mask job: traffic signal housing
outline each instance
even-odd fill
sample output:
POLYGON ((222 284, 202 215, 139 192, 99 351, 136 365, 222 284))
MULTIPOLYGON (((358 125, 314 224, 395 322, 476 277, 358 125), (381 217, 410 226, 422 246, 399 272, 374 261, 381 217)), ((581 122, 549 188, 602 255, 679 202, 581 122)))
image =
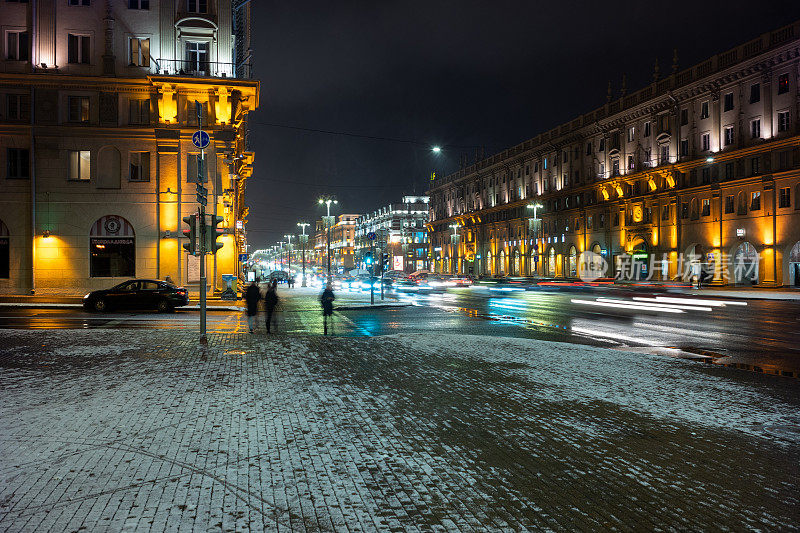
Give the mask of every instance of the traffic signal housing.
POLYGON ((217 239, 224 234, 224 228, 217 227, 224 221, 223 217, 216 215, 210 215, 210 223, 206 230, 206 244, 205 249, 206 253, 217 254, 215 253, 225 245, 221 242, 217 242, 217 239))
POLYGON ((381 264, 384 269, 388 266, 389 260, 389 254, 387 253, 383 253, 382 256, 381 261, 382 259, 381 264))
POLYGON ((371 266, 373 262, 372 252, 366 252, 364 258, 364 262, 367 266, 371 266))
POLYGON ((184 216, 182 220, 188 225, 188 228, 184 228, 182 232, 184 236, 190 240, 186 243, 182 244, 183 249, 187 251, 191 255, 197 255, 197 215, 184 216))

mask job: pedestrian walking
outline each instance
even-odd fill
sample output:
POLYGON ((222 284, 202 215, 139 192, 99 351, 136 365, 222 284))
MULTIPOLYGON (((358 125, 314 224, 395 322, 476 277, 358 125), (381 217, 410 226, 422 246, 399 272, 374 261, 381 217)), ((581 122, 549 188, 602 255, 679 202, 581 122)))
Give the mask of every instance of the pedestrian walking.
POLYGON ((333 310, 333 302, 335 299, 331 283, 329 281, 320 297, 320 300, 323 311, 323 316, 324 334, 327 335, 328 330, 327 321, 327 317, 332 316, 333 310))
POLYGON ((271 333, 271 324, 274 311, 279 299, 277 293, 277 280, 274 280, 269 286, 264 298, 266 313, 266 325, 267 333, 271 333))
POLYGON ((247 313, 249 329, 249 333, 253 333, 256 326, 256 322, 258 311, 258 305, 261 298, 261 291, 256 281, 254 279, 247 288, 245 294, 245 299, 247 306, 247 313))

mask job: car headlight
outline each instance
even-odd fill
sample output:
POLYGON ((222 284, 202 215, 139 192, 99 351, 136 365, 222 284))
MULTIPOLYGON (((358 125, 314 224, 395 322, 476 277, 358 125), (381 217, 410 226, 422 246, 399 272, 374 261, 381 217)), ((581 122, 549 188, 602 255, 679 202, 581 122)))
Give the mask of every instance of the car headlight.
POLYGON ((90 297, 90 293, 86 293, 88 294, 84 295, 83 299, 88 299, 90 297))

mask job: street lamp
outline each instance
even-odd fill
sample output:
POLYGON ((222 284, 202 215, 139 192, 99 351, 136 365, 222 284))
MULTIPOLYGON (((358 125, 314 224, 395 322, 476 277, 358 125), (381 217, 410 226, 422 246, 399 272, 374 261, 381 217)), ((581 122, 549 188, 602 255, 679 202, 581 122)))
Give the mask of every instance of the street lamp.
POLYGON ((331 273, 330 228, 332 226, 331 221, 330 208, 331 204, 338 204, 338 201, 330 197, 326 198, 320 198, 317 203, 326 205, 327 211, 327 215, 325 219, 326 237, 327 245, 326 243, 327 255, 327 264, 328 282, 331 282, 331 273))
POLYGON ((431 149, 432 152, 436 154, 442 153, 441 152, 441 147, 437 146, 433 146, 431 149))
POLYGON ((456 223, 449 226, 451 228, 453 228, 453 274, 457 273, 458 269, 458 229, 460 226, 460 224, 456 223))
POLYGON ((301 244, 302 250, 302 280, 301 287, 306 287, 307 286, 305 270, 306 259, 305 256, 305 245, 307 241, 307 237, 305 233, 305 228, 311 224, 307 223, 302 223, 298 222, 297 225, 302 228, 302 234, 303 235, 299 236, 301 244))
POLYGON ((537 217, 538 208, 539 209, 543 208, 543 204, 537 202, 536 203, 532 203, 525 206, 529 209, 533 209, 533 219, 535 227, 534 236, 534 251, 537 258, 534 262, 535 263, 534 270, 536 271, 535 274, 538 275, 538 262, 539 252, 538 248, 539 244, 539 230, 541 227, 540 221, 537 217))
POLYGON ((287 249, 287 259, 288 263, 287 270, 289 276, 291 279, 291 239, 295 236, 293 235, 284 235, 285 239, 286 237, 288 242, 287 249))

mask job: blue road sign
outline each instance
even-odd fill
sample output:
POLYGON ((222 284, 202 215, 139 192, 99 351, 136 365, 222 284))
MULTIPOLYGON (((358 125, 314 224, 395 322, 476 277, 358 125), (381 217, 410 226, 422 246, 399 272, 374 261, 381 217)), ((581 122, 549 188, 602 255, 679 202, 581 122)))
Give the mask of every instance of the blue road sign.
POLYGON ((245 254, 239 254, 239 261, 242 262, 246 262, 248 259, 248 254, 244 253, 245 254))
POLYGON ((370 240, 374 240, 376 239, 376 235, 375 232, 370 232, 367 234, 367 238, 370 240))
POLYGON ((198 130, 193 133, 192 137, 192 141, 195 146, 200 149, 204 149, 208 146, 210 142, 210 136, 206 131, 198 130))

